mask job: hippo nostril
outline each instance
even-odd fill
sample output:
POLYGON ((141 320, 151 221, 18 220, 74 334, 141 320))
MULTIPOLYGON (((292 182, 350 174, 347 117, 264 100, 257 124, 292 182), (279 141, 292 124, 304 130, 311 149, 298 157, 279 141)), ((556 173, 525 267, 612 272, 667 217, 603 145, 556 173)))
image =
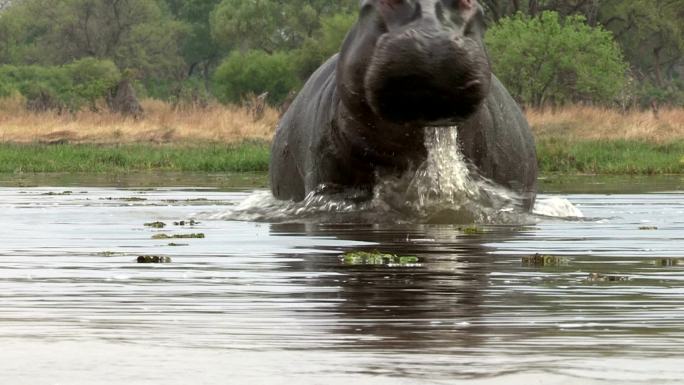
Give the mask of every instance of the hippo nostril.
POLYGON ((460 89, 465 91, 468 90, 478 87, 482 85, 482 82, 479 80, 472 80, 467 82, 466 82, 460 89))
POLYGON ((458 2, 460 7, 467 10, 471 9, 474 7, 473 0, 459 0, 458 2))

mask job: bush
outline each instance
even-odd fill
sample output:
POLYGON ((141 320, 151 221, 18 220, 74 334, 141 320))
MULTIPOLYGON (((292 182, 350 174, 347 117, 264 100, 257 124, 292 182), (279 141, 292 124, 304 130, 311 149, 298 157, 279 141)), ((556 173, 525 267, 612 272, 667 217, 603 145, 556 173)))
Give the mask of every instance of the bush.
POLYGON ((65 66, 54 66, 50 67, 38 66, 0 66, 0 96, 7 96, 16 90, 29 101, 39 99, 49 99, 53 107, 65 108, 71 110, 77 110, 87 103, 94 107, 96 101, 104 96, 109 89, 116 85, 120 77, 119 71, 111 61, 104 61, 89 58, 79 60, 65 66))
POLYGON ((637 93, 638 103, 640 107, 645 108, 651 107, 651 103, 655 102, 657 105, 684 106, 684 82, 678 81, 674 81, 666 87, 659 87, 646 80, 640 84, 637 93))
POLYGON ((310 38, 305 41, 301 47, 294 52, 294 59, 295 71, 301 80, 305 80, 322 64, 335 53, 339 52, 341 45, 349 30, 356 20, 356 15, 350 14, 337 14, 322 19, 321 23, 322 25, 321 29, 314 38, 310 38))
POLYGON ((494 71, 517 100, 522 103, 539 107, 546 104, 560 105, 569 102, 613 102, 619 95, 626 83, 626 73, 627 67, 620 50, 611 33, 599 27, 593 28, 587 25, 583 16, 576 15, 561 19, 557 12, 545 11, 537 17, 531 17, 521 14, 503 19, 487 33, 486 42, 490 52, 494 71))
POLYGON ((239 103, 247 94, 259 94, 269 92, 268 101, 272 104, 279 104, 286 98, 289 91, 298 87, 299 82, 292 68, 291 61, 291 55, 281 52, 270 54, 260 51, 248 51, 244 53, 235 51, 219 66, 213 78, 214 95, 223 103, 239 103))
POLYGON ((119 82, 122 75, 114 63, 108 60, 99 60, 92 58, 85 58, 74 62, 64 67, 71 84, 72 99, 70 104, 77 108, 86 103, 94 106, 95 102, 102 97, 119 82))

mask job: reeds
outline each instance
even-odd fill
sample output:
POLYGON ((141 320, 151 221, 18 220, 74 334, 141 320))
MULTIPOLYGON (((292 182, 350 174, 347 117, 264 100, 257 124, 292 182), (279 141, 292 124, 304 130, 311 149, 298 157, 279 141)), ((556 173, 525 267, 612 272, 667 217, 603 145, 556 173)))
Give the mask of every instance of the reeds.
POLYGON ((167 103, 155 100, 146 100, 142 102, 145 113, 143 118, 137 119, 110 112, 103 108, 98 111, 83 111, 72 113, 43 112, 39 113, 27 111, 20 97, 14 97, 0 100, 0 143, 81 143, 104 144, 139 143, 204 143, 209 142, 234 143, 249 139, 271 140, 280 114, 275 108, 266 107, 261 116, 256 117, 250 109, 238 106, 225 106, 218 104, 211 104, 205 107, 190 107, 178 108, 167 103))
MULTIPOLYGON (((111 144, 151 142, 158 143, 181 143, 210 142, 233 143, 248 139, 271 140, 280 115, 278 110, 268 106, 257 116, 248 107, 211 104, 205 107, 175 107, 168 103, 155 100, 146 100, 142 102, 145 112, 143 119, 136 119, 109 112, 103 107, 98 112, 88 111, 59 114, 55 112, 34 113, 26 110, 24 100, 19 96, 0 99, 0 142, 26 143, 43 142, 53 143, 57 142, 111 144)), ((536 137, 540 139, 559 138, 570 140, 642 140, 655 143, 684 140, 684 108, 664 108, 656 115, 651 111, 631 110, 625 111, 600 107, 582 106, 567 106, 561 108, 527 109, 526 114, 536 137)))
POLYGON ((532 109, 526 110, 526 114, 536 137, 542 140, 551 138, 572 140, 638 140, 661 144, 684 139, 684 108, 663 108, 656 114, 652 111, 631 110, 625 111, 600 107, 580 106, 568 106, 563 108, 538 110, 532 109))

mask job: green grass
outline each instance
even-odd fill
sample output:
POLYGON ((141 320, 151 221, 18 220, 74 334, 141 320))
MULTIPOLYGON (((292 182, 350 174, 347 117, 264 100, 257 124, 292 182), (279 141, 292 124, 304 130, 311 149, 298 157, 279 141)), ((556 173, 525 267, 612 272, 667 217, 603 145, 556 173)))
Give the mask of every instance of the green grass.
POLYGON ((76 172, 108 173, 113 172, 146 171, 224 172, 259 172, 268 170, 269 154, 269 146, 268 142, 249 141, 238 144, 161 145, 150 144, 96 145, 89 144, 79 145, 70 144, 56 145, 32 144, 28 145, 12 144, 0 144, 0 173, 31 173, 76 172))
POLYGON ((637 175, 668 174, 684 174, 684 141, 676 141, 664 144, 633 140, 593 141, 574 141, 566 139, 545 139, 537 141, 537 146, 540 169, 541 173, 561 173, 574 174, 579 173, 637 175))
MULTIPOLYGON (((136 171, 205 172, 264 172, 268 170, 269 155, 269 143, 262 141, 247 141, 239 144, 178 144, 166 145, 144 144, 106 145, 82 144, 47 145, 43 144, 0 144, 0 173, 55 173, 59 172, 102 173, 116 173, 136 171)), ((578 174, 582 173, 624 175, 675 174, 684 174, 684 140, 662 144, 640 141, 577 141, 566 139, 540 139, 537 143, 540 172, 545 173, 578 174)))

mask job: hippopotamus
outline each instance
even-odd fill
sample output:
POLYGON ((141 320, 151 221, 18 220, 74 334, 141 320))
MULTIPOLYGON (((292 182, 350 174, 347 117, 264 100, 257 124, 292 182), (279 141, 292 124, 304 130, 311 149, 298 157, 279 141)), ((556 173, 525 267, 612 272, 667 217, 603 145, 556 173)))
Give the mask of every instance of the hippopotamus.
POLYGON ((458 130, 459 146, 465 159, 479 175, 520 194, 526 211, 533 206, 536 192, 537 164, 534 140, 522 111, 501 83, 493 74, 483 39, 486 26, 483 8, 476 0, 361 0, 358 19, 345 38, 340 52, 329 59, 311 76, 280 121, 273 141, 270 168, 271 190, 276 199, 299 201, 322 186, 360 191, 372 191, 378 175, 401 174, 414 168, 426 159, 428 150, 424 143, 425 127, 447 127, 458 130))

